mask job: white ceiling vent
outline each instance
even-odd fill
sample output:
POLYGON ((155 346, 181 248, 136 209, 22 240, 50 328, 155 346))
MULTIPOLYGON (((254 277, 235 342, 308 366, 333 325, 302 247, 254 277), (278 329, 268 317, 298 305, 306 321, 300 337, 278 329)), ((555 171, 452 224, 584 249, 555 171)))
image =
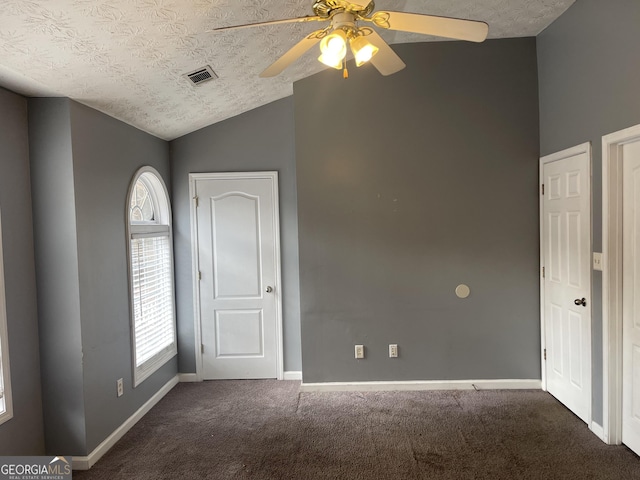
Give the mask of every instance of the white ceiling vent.
POLYGON ((184 75, 193 85, 200 85, 210 80, 217 79, 218 77, 212 69, 207 65, 184 75))

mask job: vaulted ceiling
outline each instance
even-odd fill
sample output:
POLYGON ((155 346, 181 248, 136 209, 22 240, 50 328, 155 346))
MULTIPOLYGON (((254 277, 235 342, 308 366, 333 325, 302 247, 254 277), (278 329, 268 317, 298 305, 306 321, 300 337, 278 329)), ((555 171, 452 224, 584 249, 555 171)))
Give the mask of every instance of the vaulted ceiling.
MULTIPOLYGON (((210 32, 217 27, 311 15, 312 0, 1 0, 0 5, 0 85, 27 96, 65 96, 85 104, 159 137, 169 140, 292 94, 293 82, 326 68, 316 60, 319 53, 312 49, 277 78, 258 78, 258 74, 308 33, 319 27, 311 23, 278 25, 222 32, 210 32), (194 87, 183 75, 208 64, 220 78, 194 87)), ((394 10, 485 21, 490 25, 489 38, 536 36, 566 10, 575 0, 376 0, 376 10, 394 10)), ((433 41, 438 38, 385 31, 380 34, 390 43, 433 41)))

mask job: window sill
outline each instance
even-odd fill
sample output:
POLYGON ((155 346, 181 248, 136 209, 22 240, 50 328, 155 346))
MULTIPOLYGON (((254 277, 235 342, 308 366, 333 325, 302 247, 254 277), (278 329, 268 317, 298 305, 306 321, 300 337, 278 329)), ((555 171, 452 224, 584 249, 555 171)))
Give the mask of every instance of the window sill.
POLYGON ((164 365, 171 359, 177 355, 177 346, 175 343, 169 347, 144 363, 141 366, 134 368, 134 389, 164 365))
POLYGON ((13 416, 12 410, 13 409, 9 408, 8 409, 1 413, 0 414, 0 425, 1 425, 10 420, 13 416))

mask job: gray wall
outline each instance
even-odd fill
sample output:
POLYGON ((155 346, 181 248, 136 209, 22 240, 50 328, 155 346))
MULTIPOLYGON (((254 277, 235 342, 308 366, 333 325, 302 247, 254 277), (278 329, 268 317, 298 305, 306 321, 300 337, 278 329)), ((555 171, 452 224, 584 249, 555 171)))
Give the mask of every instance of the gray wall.
POLYGON ((40 381, 39 344, 37 321, 35 270, 34 263, 28 140, 27 100, 18 95, 0 88, 0 212, 2 224, 2 241, 5 282, 6 306, 14 418, 0 425, 0 455, 39 455, 44 453, 44 439, 40 381))
MULTIPOLYGON (((540 136, 541 154, 545 155, 589 141, 593 147, 593 251, 602 251, 602 136, 640 123, 640 97, 637 92, 640 81, 640 69, 637 62, 637 47, 640 43, 638 24, 640 17, 640 3, 636 0, 620 0, 605 2, 594 0, 579 0, 537 38, 540 92, 540 136)), ((593 272, 592 364, 593 368, 593 420, 602 425, 602 272, 593 272)))
POLYGON ((174 233, 180 364, 179 372, 195 372, 193 292, 192 283, 192 259, 190 225, 190 207, 188 173, 262 171, 279 171, 283 315, 284 343, 284 371, 301 371, 300 344, 300 319, 297 226, 297 209, 295 169, 293 101, 291 97, 275 102, 177 139, 171 142, 171 173, 173 189, 174 233))
POLYGON ((128 276, 125 225, 128 189, 135 172, 144 165, 150 165, 158 170, 170 192, 169 157, 168 143, 101 113, 75 102, 71 102, 72 137, 77 229, 77 240, 80 289, 80 311, 82 322, 83 374, 87 436, 87 451, 91 451, 139 408, 177 373, 177 358, 173 359, 141 384, 133 388, 128 276), (116 397, 116 379, 124 378, 124 396, 116 397))
POLYGON ((76 454, 84 454, 86 434, 84 420, 84 398, 82 384, 82 356, 76 228, 69 101, 65 99, 30 99, 29 104, 29 127, 36 265, 38 290, 41 365, 46 442, 48 452, 59 451, 76 454))
POLYGON ((42 367, 44 374, 43 388, 48 452, 87 455, 177 373, 177 358, 173 359, 133 390, 126 240, 125 230, 127 190, 136 170, 145 164, 157 168, 170 189, 168 143, 69 99, 33 99, 29 101, 30 115, 32 161, 40 321, 43 338, 54 338, 55 342, 41 342, 42 367), (125 393, 119 399, 116 395, 116 379, 124 377, 125 393))
POLYGON ((351 68, 348 82, 332 69, 294 84, 299 226, 303 372, 304 382, 343 381, 464 379, 540 379, 539 279, 538 274, 538 106, 535 38, 489 41, 480 45, 458 42, 394 45, 408 68, 390 77, 383 77, 370 67, 351 68), (458 300, 453 291, 460 282, 471 286, 471 297, 458 300), (367 359, 354 361, 354 344, 365 344, 367 359), (388 359, 389 343, 399 344, 400 359, 388 359))

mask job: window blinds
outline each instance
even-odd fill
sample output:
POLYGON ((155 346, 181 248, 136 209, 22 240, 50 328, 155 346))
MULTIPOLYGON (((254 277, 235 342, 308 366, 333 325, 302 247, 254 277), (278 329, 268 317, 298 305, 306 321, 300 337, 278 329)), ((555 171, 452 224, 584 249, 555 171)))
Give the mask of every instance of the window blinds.
POLYGON ((139 367, 164 349, 171 346, 175 340, 173 313, 172 276, 170 238, 166 233, 159 236, 146 236, 140 237, 134 236, 131 240, 131 258, 134 316, 134 324, 136 367, 139 367))

